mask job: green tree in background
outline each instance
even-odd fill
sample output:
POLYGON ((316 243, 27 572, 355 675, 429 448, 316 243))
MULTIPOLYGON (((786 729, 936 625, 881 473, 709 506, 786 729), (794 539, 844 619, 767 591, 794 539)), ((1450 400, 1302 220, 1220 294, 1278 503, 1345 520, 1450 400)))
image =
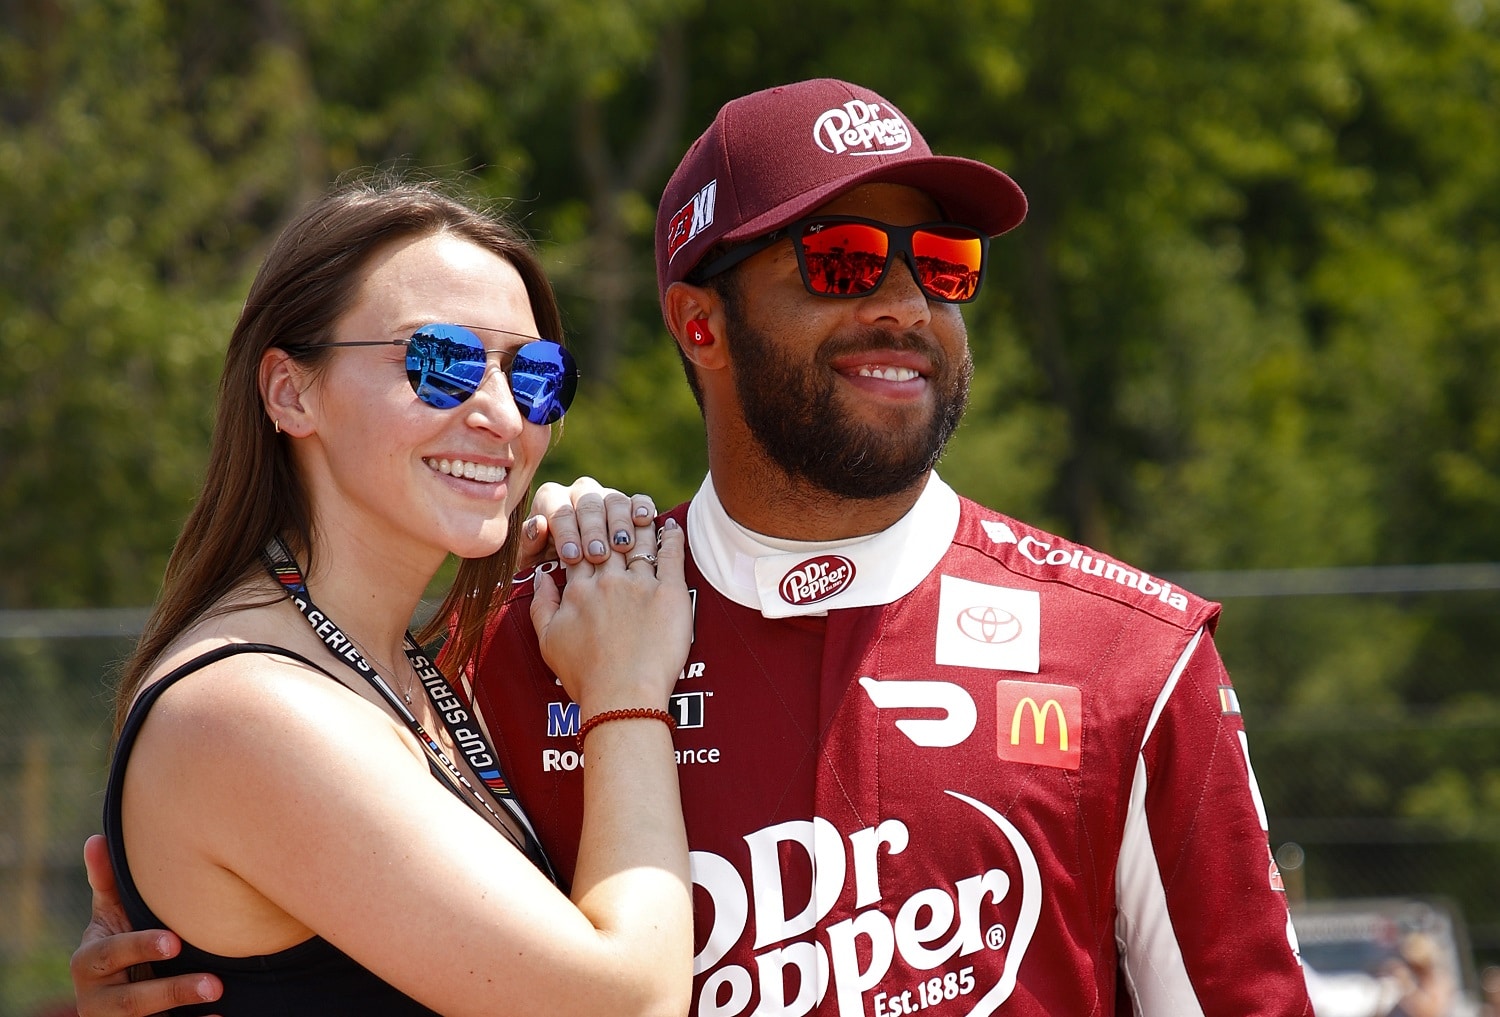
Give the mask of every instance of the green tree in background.
POLYGON ((495 197, 521 196, 513 211, 525 221, 536 215, 535 163, 517 137, 520 123, 543 132, 560 98, 554 130, 567 134, 581 99, 652 56, 657 18, 646 4, 562 4, 418 3, 103 3, 80 0, 13 7, 0 42, 0 94, 6 129, 0 136, 0 416, 0 551, 12 564, 0 582, 0 608, 147 603, 197 484, 223 345, 262 247, 293 211, 346 170, 395 165, 447 177, 495 197))
POLYGON ((731 13, 661 0, 660 4, 322 3, 265 0, 259 4, 30 3, 3 39, 3 321, 6 538, 16 560, 54 563, 2 588, 8 605, 143 602, 155 581, 139 554, 159 555, 193 487, 220 342, 264 239, 307 197, 350 168, 401 164, 501 198, 540 237, 564 295, 594 401, 609 409, 607 427, 582 417, 557 450, 566 465, 674 478, 672 496, 696 471, 690 408, 665 376, 649 249, 655 196, 682 145, 729 95, 815 73, 855 77, 898 99, 940 149, 1008 167, 1031 196, 1029 221, 998 245, 988 292, 970 318, 981 375, 973 411, 945 469, 977 496, 1158 568, 1488 558, 1499 488, 1491 373, 1496 365, 1496 35, 1491 7, 1424 0, 1050 5, 1001 0, 955 5, 890 3, 877 19, 858 4, 769 2, 731 13), (601 454, 585 448, 625 417, 661 418, 601 454), (1463 523, 1433 527, 1435 497, 1463 523), (682 472, 645 464, 665 455, 693 461, 682 472))
MULTIPOLYGON (((255 0, 28 0, 0 8, 0 548, 0 608, 147 604, 202 468, 221 349, 265 242, 306 199, 348 170, 391 165, 453 180, 507 205, 541 243, 583 365, 584 389, 543 470, 552 479, 587 473, 670 505, 692 493, 705 469, 700 423, 657 308, 651 245, 656 198, 679 154, 727 98, 784 81, 829 74, 864 82, 901 105, 936 149, 1005 167, 1029 194, 1028 221, 994 246, 984 296, 966 311, 977 370, 971 409, 940 469, 961 493, 1157 571, 1500 560, 1500 4, 1493 0, 1001 0, 714 4, 683 0, 255 0)), ((1464 896, 1483 951, 1500 959, 1500 762, 1495 751, 1500 610, 1483 597, 1233 601, 1218 635, 1249 712, 1257 764, 1274 819, 1307 841, 1313 892, 1356 893, 1406 861, 1351 839, 1355 829, 1434 846, 1408 883, 1464 896)), ((28 687, 53 688, 56 668, 39 666, 28 687)))

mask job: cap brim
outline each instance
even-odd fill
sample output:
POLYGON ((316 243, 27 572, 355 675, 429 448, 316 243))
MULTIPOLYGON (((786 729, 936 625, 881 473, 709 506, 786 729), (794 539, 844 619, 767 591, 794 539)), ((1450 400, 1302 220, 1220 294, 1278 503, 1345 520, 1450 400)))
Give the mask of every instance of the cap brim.
POLYGON ((846 191, 868 183, 894 183, 918 188, 938 203, 946 220, 959 222, 998 237, 1021 223, 1026 215, 1027 201, 1021 189, 1007 174, 984 163, 960 157, 933 156, 872 165, 868 170, 841 178, 808 191, 720 236, 719 242, 737 242, 768 233, 802 217, 846 191))

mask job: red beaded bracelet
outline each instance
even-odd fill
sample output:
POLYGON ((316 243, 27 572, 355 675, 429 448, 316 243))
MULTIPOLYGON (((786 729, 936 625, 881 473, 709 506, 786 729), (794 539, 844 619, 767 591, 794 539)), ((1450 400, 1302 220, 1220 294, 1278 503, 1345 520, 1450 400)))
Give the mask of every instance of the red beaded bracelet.
POLYGON ((582 750, 585 735, 597 725, 614 720, 639 718, 660 720, 674 731, 677 725, 675 717, 665 710, 646 708, 628 708, 601 712, 590 717, 581 723, 575 739, 582 750))

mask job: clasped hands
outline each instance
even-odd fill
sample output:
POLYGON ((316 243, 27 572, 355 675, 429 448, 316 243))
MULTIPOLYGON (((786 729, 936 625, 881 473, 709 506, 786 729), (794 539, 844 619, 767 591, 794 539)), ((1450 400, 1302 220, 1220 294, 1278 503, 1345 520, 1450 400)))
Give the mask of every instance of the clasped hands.
POLYGON ((539 485, 522 529, 518 567, 522 571, 551 560, 559 560, 570 566, 585 560, 594 565, 603 564, 613 552, 625 555, 627 565, 634 565, 636 541, 635 528, 650 523, 657 514, 654 501, 644 493, 628 496, 619 491, 604 487, 591 477, 581 477, 568 486, 550 482, 539 485))

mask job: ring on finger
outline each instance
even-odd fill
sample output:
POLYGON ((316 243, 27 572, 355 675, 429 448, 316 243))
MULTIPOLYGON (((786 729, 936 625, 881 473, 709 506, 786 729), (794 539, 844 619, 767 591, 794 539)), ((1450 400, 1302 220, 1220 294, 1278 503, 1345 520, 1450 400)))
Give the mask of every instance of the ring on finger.
POLYGON ((625 563, 627 568, 637 561, 645 561, 654 568, 657 562, 657 555, 650 553, 636 553, 627 557, 625 563))

